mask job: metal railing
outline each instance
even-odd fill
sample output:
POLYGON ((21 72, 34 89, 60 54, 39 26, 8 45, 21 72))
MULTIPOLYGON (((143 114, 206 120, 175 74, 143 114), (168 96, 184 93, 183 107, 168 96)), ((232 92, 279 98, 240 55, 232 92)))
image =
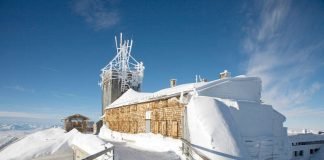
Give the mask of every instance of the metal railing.
MULTIPOLYGON (((104 150, 89 156, 81 160, 93 160, 109 152, 111 153, 111 157, 107 157, 109 158, 113 158, 111 159, 114 160, 114 146, 113 146, 109 148, 105 148, 104 150)), ((107 156, 109 156, 108 154, 107 156)))
POLYGON ((194 155, 193 157, 194 154, 198 156, 199 157, 199 160, 209 160, 208 158, 200 154, 193 148, 191 143, 185 139, 183 138, 179 139, 182 141, 182 152, 187 158, 187 160, 198 160, 198 159, 194 159, 194 155))

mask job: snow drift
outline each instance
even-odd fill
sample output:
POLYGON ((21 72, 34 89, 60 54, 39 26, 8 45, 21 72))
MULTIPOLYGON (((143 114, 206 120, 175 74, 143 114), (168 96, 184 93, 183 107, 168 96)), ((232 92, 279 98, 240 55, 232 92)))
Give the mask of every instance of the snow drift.
POLYGON ((19 160, 42 159, 53 159, 68 160, 73 159, 73 153, 72 146, 76 146, 91 154, 98 152, 104 149, 105 142, 98 138, 94 135, 89 135, 83 134, 78 131, 74 129, 67 133, 63 129, 59 128, 53 128, 41 131, 28 135, 24 138, 17 142, 12 144, 0 152, 0 159, 7 160, 19 160))
POLYGON ((286 118, 271 108, 271 106, 262 104, 256 102, 229 100, 211 97, 201 96, 193 96, 187 106, 187 117, 189 133, 186 138, 190 140, 196 150, 203 155, 211 159, 244 159, 248 160, 253 159, 267 159, 272 158, 285 159, 287 156, 287 134, 286 129, 281 125, 286 118))
POLYGON ((194 148, 195 148, 204 155, 209 158, 216 159, 249 159, 242 140, 237 127, 232 116, 231 116, 229 108, 223 103, 213 98, 209 97, 204 97, 198 96, 192 98, 188 106, 187 114, 189 127, 189 138, 194 148))

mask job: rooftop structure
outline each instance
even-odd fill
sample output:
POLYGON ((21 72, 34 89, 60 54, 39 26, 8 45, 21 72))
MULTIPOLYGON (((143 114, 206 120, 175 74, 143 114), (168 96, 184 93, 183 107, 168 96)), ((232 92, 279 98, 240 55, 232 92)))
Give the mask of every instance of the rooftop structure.
POLYGON ((139 91, 140 89, 144 74, 144 66, 142 62, 139 62, 132 57, 131 54, 133 44, 133 40, 123 40, 122 32, 118 43, 117 38, 115 35, 116 50, 117 54, 105 67, 101 69, 102 72, 100 76, 101 77, 101 81, 99 84, 102 90, 102 113, 104 113, 104 108, 106 107, 114 101, 130 88, 134 90, 139 91))

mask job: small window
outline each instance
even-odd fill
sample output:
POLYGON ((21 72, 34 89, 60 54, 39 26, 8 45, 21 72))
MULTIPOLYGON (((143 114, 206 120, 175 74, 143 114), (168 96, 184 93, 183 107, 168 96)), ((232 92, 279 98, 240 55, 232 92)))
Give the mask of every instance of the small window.
POLYGON ((300 150, 299 152, 299 156, 303 156, 303 150, 300 150))
POLYGON ((297 157, 298 155, 298 151, 294 151, 294 156, 297 157))
POLYGON ((312 149, 310 149, 310 154, 313 154, 314 152, 314 150, 312 149))

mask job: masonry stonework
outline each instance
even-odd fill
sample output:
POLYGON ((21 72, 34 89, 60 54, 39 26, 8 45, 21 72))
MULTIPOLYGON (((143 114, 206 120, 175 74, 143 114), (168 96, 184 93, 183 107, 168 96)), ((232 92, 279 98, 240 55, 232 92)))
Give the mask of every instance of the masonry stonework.
POLYGON ((177 99, 180 97, 171 97, 173 98, 162 99, 146 102, 141 103, 122 106, 115 108, 106 109, 105 114, 105 121, 109 126, 110 130, 126 133, 146 133, 146 115, 147 111, 151 111, 150 127, 150 132, 157 134, 163 134, 161 135, 177 138, 182 138, 183 117, 184 105, 179 103, 177 99))

